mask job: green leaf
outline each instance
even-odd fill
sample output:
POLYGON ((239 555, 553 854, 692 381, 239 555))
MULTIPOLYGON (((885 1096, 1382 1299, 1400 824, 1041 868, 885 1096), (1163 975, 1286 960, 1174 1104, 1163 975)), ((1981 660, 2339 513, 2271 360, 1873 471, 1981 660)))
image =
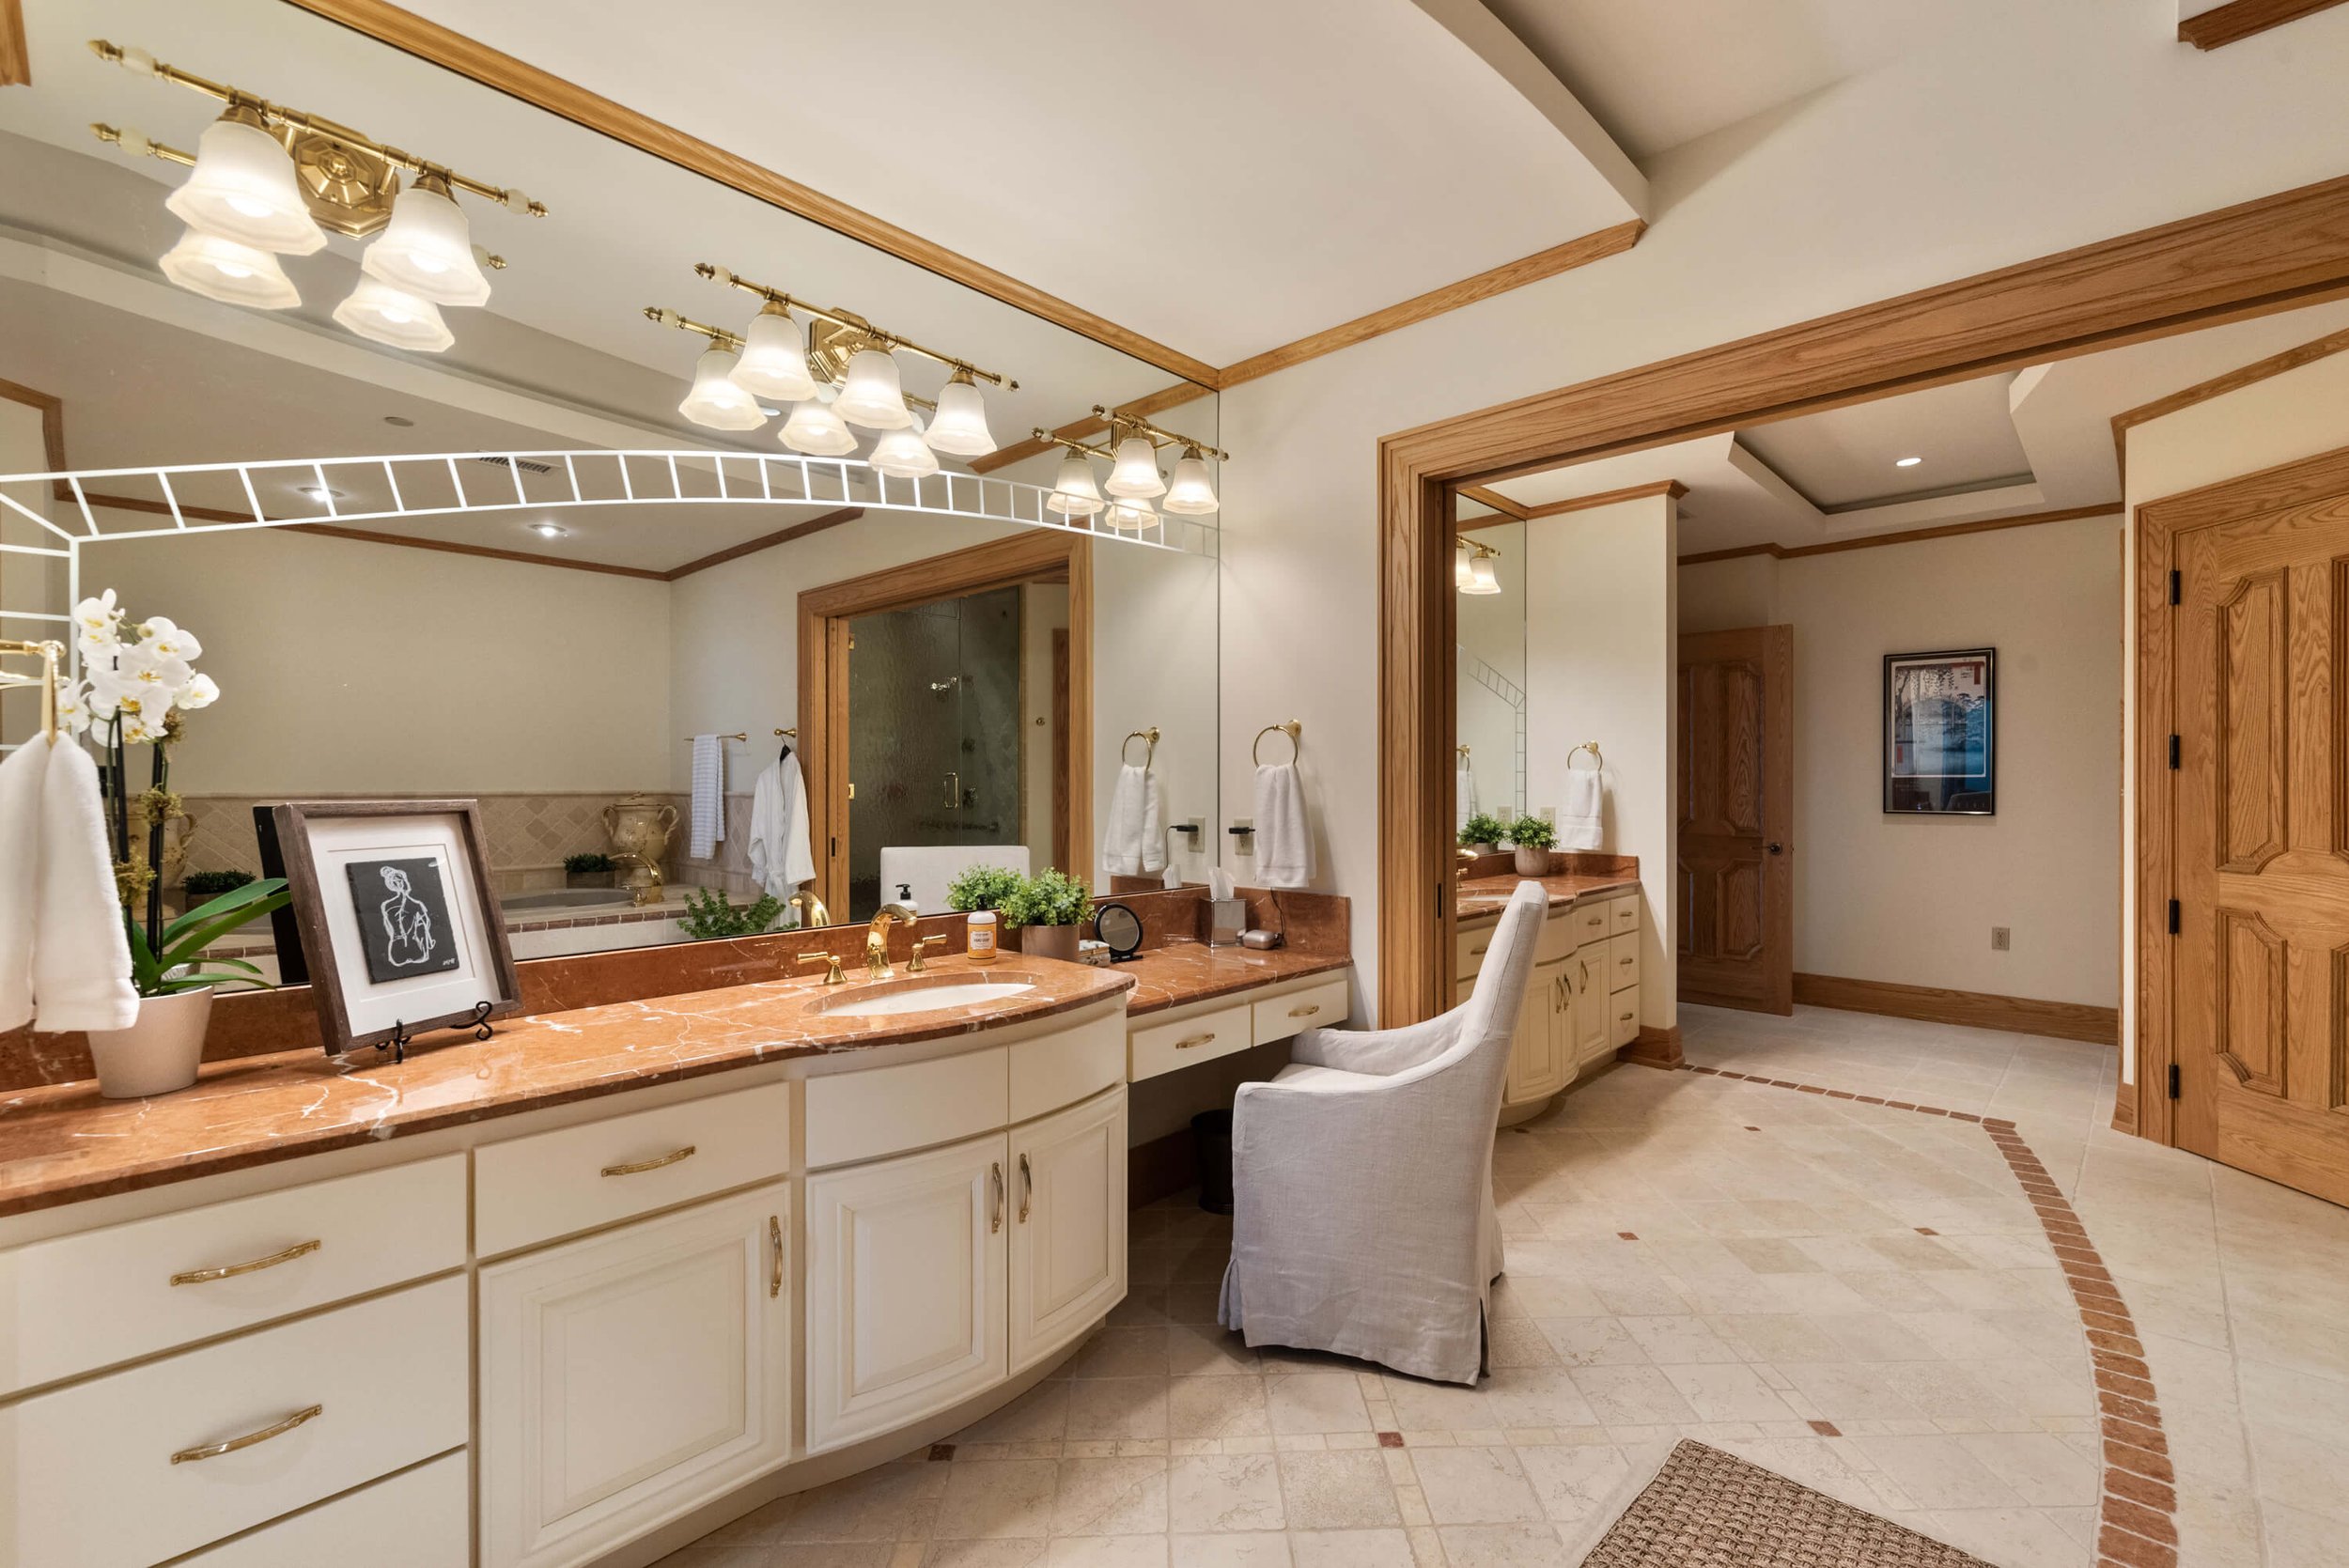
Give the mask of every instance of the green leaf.
MULTIPOLYGON (((162 935, 163 944, 168 949, 179 933, 201 922, 286 892, 288 884, 282 877, 253 881, 187 911, 167 924, 162 935)), ((245 919, 257 918, 258 911, 245 919)), ((282 902, 272 908, 283 908, 282 902)))
POLYGON ((290 898, 281 883, 276 893, 250 901, 206 924, 186 930, 185 922, 176 923, 173 930, 186 933, 174 939, 167 936, 163 950, 156 958, 164 970, 193 961, 213 941, 287 905, 290 898))

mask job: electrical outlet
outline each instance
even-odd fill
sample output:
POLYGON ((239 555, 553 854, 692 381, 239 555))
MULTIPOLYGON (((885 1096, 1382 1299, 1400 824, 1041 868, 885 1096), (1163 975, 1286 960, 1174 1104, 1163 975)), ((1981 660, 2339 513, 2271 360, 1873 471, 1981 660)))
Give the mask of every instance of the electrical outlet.
POLYGON ((1992 950, 2001 952, 2009 951, 2011 947, 2011 929, 2004 926, 1993 926, 1990 944, 1992 950))
POLYGON ((1239 856, 1251 858, 1254 855, 1252 817, 1234 817, 1231 823, 1235 853, 1239 856))

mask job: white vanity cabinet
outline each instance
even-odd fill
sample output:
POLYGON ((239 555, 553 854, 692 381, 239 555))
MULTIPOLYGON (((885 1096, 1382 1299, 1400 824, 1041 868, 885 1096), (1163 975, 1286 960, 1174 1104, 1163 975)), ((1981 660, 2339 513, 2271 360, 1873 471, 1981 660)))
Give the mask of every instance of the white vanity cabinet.
POLYGON ((1085 1331, 1125 1296, 1127 1285, 1127 1103, 1123 1088, 1112 1088, 1085 1102, 1011 1131, 1007 1170, 1012 1186, 1009 1234, 1009 1371, 1023 1372, 1085 1331))
POLYGON ((788 1183, 778 1183, 481 1269, 479 1281, 481 1523, 483 1568, 546 1568, 586 1561, 683 1509, 715 1497, 789 1458, 792 1374, 787 1264, 793 1218, 788 1183))
MULTIPOLYGON (((1515 1032, 1499 1122, 1505 1126, 1535 1115, 1581 1073, 1637 1038, 1639 913, 1637 894, 1626 893, 1578 904, 1545 917, 1537 945, 1535 965, 1515 1032)), ((1460 931, 1455 951, 1455 1003, 1470 997, 1493 936, 1493 921, 1460 931)))

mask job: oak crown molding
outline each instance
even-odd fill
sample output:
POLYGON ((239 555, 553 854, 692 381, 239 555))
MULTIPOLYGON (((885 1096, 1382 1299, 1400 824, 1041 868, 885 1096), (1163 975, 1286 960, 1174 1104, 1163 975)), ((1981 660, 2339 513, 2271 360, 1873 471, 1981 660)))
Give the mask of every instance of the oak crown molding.
POLYGON ((2344 329, 2239 367, 2113 416, 2111 426, 2117 456, 2125 477, 2127 431, 2131 428, 2348 349, 2349 329, 2344 329))
POLYGON ((2234 0, 2179 22, 2177 39, 2206 52, 2341 4, 2344 0, 2234 0))
POLYGON ((2006 517, 1788 547, 1770 542, 1678 556, 1676 566, 1685 567, 1761 555, 1782 560, 1919 542, 1961 536, 2123 514, 2123 503, 2114 502, 2077 507, 2055 509, 2006 517))
POLYGON ((1526 507, 1522 515, 1530 520, 1559 516, 1637 500, 1657 498, 1680 499, 1688 493, 1688 486, 1676 480, 1662 480, 1526 507))

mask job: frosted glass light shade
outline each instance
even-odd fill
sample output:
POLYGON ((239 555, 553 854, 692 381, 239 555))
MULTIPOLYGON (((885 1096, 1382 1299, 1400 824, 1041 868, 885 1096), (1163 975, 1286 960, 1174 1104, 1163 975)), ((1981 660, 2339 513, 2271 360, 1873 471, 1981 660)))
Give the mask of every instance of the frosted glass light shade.
POLYGON ((1172 481, 1160 505, 1166 512, 1190 516, 1202 516, 1215 513, 1220 505, 1206 462, 1197 452, 1191 450, 1175 463, 1172 481))
POLYGON ((1112 471, 1104 488, 1112 496, 1142 498, 1153 497, 1165 493, 1168 485, 1158 468, 1155 450, 1148 438, 1137 435, 1126 438, 1116 448, 1112 471))
POLYGON ((926 442, 937 452, 968 457, 983 456, 997 449, 988 426, 982 396, 976 385, 958 377, 941 389, 934 416, 926 434, 926 442))
POLYGON ((1154 508, 1144 500, 1134 498, 1122 498, 1110 505, 1104 520, 1112 528, 1124 532, 1137 532, 1154 526, 1159 520, 1154 508))
POLYGON ((1455 552, 1455 583, 1456 589, 1464 594, 1473 591, 1474 576, 1472 568, 1473 557, 1464 551, 1455 552))
POLYGON ((327 238, 309 214, 297 182, 294 165, 284 147, 257 122, 252 111, 232 108, 204 131, 199 140, 195 163, 185 181, 166 198, 166 209, 196 231, 277 254, 308 255, 324 247, 327 238))
POLYGON ((858 439, 848 427, 834 407, 817 396, 797 402, 780 433, 781 442, 793 450, 809 455, 837 457, 855 451, 858 439))
POLYGON ((916 479, 938 473, 941 465, 935 453, 924 439, 918 422, 905 429, 884 433, 877 443, 869 458, 873 466, 885 474, 901 478, 916 479))
POLYGON ((1064 516, 1089 517, 1100 511, 1105 504, 1088 460, 1081 454, 1072 451, 1066 453, 1060 464, 1054 489, 1044 502, 1049 509, 1064 516))
POLYGON ((160 268, 169 280, 208 299, 262 309, 287 309, 299 303, 299 294, 272 254, 190 228, 174 247, 161 258, 160 268))
POLYGON ((714 344, 698 357, 692 389, 678 406, 678 411, 692 422, 710 428, 738 431, 757 428, 767 418, 753 396, 730 377, 737 364, 737 354, 714 344))
POLYGON ((782 402, 796 402, 815 396, 816 383, 809 370, 807 346, 801 328, 785 308, 770 303, 754 317, 744 333, 745 344, 732 376, 736 384, 754 394, 782 402))
POLYGON ((400 192, 394 199, 392 214, 384 229, 363 252, 362 270, 367 274, 440 305, 480 306, 490 298, 490 286, 474 257, 466 216, 440 181, 428 176, 400 192))
POLYGON ((912 415, 905 403, 897 366, 891 354, 875 349, 860 349, 849 361, 840 394, 833 406, 841 418, 868 428, 889 430, 910 427, 912 415))
POLYGON ((1483 596, 1498 594, 1502 591, 1491 557, 1479 555, 1470 562, 1470 582, 1459 590, 1465 594, 1483 596))
POLYGON ((455 339, 433 303, 374 278, 363 276, 353 292, 335 308, 333 318, 356 335, 392 347, 422 352, 440 352, 450 347, 455 339))

